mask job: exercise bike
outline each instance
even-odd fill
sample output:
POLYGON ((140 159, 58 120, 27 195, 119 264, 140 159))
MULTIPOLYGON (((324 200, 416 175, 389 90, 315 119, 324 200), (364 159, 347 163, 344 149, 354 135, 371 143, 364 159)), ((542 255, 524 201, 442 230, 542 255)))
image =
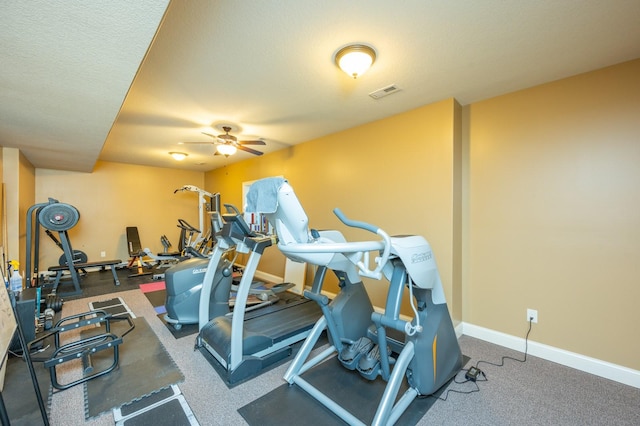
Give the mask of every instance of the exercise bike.
POLYGON ((363 425, 363 422, 303 378, 305 372, 337 354, 338 361, 348 370, 356 371, 368 381, 380 377, 387 383, 372 422, 375 425, 390 425, 396 422, 416 397, 432 394, 454 377, 462 367, 462 356, 448 310, 441 282, 431 247, 423 237, 412 235, 391 237, 382 230, 368 223, 350 220, 337 208, 333 212, 346 226, 363 229, 376 235, 381 239, 374 241, 348 242, 338 230, 309 231, 307 227, 308 219, 291 186, 283 178, 269 178, 253 183, 248 196, 247 211, 254 212, 256 205, 261 205, 263 210, 256 212, 265 214, 278 235, 278 247, 284 255, 294 261, 305 262, 318 266, 311 291, 305 291, 305 297, 317 302, 323 313, 283 377, 289 384, 298 386, 350 425, 363 425), (389 288, 384 313, 374 312, 360 277, 388 280, 389 288), (339 279, 340 291, 332 301, 320 292, 327 270, 332 270, 339 279), (414 316, 410 321, 403 320, 399 314, 405 287, 408 291, 414 316), (332 345, 313 358, 309 357, 321 334, 326 329, 332 345), (398 399, 399 388, 406 377, 409 389, 398 399), (393 332, 401 334, 401 339, 389 337, 393 332), (369 260, 369 253, 377 254, 373 261, 369 260), (268 202, 260 202, 261 197, 271 201, 271 208, 268 202))

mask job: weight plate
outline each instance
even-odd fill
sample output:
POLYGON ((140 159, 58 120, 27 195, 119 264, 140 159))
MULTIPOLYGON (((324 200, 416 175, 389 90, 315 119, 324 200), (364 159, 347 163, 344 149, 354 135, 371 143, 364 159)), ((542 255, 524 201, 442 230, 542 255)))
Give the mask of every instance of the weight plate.
MULTIPOLYGON (((73 257, 72 261, 74 264, 81 263, 87 263, 88 259, 87 254, 79 250, 74 250, 73 253, 73 257)), ((64 266, 68 264, 65 253, 59 257, 59 264, 60 266, 64 266)))
POLYGON ((41 208, 38 214, 38 219, 42 226, 49 230, 61 232, 68 230, 75 226, 79 220, 80 215, 77 209, 69 204, 59 203, 53 203, 41 208))

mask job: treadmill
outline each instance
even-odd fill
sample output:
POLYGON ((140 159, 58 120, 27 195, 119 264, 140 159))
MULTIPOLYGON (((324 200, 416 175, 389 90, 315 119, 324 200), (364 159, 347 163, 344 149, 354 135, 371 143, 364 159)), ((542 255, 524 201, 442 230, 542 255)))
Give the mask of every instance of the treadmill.
POLYGON ((259 374, 265 368, 291 355, 292 351, 291 346, 307 337, 315 323, 322 314, 317 304, 303 297, 284 292, 279 294, 280 300, 274 304, 251 312, 247 312, 247 301, 259 261, 265 249, 277 243, 277 237, 270 235, 264 235, 252 231, 240 212, 234 206, 226 204, 227 213, 222 215, 223 223, 222 229, 216 235, 217 243, 211 256, 204 279, 199 303, 199 332, 196 342, 196 347, 206 350, 226 371, 226 380, 230 385, 259 374), (219 316, 209 320, 209 301, 215 280, 214 275, 224 253, 235 248, 236 253, 248 253, 249 257, 238 286, 234 308, 231 314, 219 316))

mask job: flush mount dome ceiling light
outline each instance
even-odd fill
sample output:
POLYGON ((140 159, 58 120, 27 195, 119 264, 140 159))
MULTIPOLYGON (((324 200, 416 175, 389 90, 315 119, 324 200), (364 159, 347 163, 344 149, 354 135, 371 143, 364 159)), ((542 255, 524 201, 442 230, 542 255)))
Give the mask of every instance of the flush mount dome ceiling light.
POLYGON ((338 67, 355 79, 365 73, 374 62, 376 58, 375 50, 371 47, 363 44, 353 44, 342 48, 335 54, 335 61, 338 67))
POLYGON ((188 155, 187 153, 179 152, 169 152, 169 153, 175 160, 180 161, 184 160, 188 155))

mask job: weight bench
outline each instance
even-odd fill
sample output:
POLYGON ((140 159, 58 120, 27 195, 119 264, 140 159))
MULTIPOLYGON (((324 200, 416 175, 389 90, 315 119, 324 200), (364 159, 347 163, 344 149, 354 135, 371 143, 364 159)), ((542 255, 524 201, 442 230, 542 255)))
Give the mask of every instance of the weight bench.
POLYGON ((127 243, 129 254, 131 258, 127 267, 130 269, 135 262, 137 265, 137 273, 129 275, 130 278, 153 274, 150 272, 144 271, 144 265, 142 259, 147 253, 142 248, 137 227, 126 227, 127 243))
POLYGON ((122 262, 119 258, 114 260, 99 261, 82 263, 74 263, 70 265, 61 265, 49 267, 47 271, 56 272, 56 277, 52 287, 52 293, 69 296, 82 294, 82 290, 80 287, 80 280, 78 270, 80 270, 92 267, 100 267, 103 272, 108 267, 112 272, 115 286, 119 286, 120 282, 116 272, 116 266, 122 262), (64 271, 70 271, 72 281, 74 285, 74 291, 63 293, 56 293, 64 271))

